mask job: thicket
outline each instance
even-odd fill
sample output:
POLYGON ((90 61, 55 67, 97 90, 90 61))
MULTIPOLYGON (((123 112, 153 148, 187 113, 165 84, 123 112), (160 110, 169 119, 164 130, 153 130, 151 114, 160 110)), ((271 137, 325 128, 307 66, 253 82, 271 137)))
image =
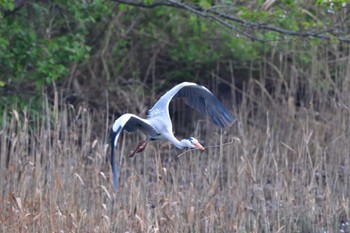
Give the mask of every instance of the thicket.
MULTIPOLYGON (((203 9, 220 9, 224 13, 256 25, 256 28, 237 24, 235 28, 229 28, 210 18, 202 17, 198 14, 175 7, 161 6, 147 9, 117 1, 66 1, 62 0, 50 1, 4 1, 0 2, 1 13, 0 18, 0 109, 16 107, 23 108, 29 104, 33 111, 38 108, 43 91, 52 95, 54 89, 58 90, 63 100, 73 104, 87 103, 92 109, 98 109, 108 101, 112 113, 123 113, 126 107, 135 106, 137 111, 145 111, 142 101, 149 106, 157 93, 181 81, 194 81, 211 86, 218 83, 232 87, 238 94, 231 96, 235 103, 239 102, 241 93, 249 84, 249 80, 258 79, 263 71, 267 81, 262 83, 263 90, 272 95, 275 89, 284 90, 279 98, 294 97, 298 105, 302 101, 307 102, 307 96, 320 92, 333 95, 343 84, 336 75, 337 70, 342 68, 347 62, 338 61, 342 57, 348 55, 348 44, 339 41, 347 37, 348 30, 345 25, 348 19, 348 7, 346 1, 306 1, 299 3, 292 1, 240 1, 226 2, 201 0, 183 2, 191 6, 195 6, 203 9), (259 26, 267 25, 301 33, 305 31, 327 36, 332 39, 288 35, 271 30, 259 30, 259 26), (320 64, 335 61, 326 71, 321 69, 312 75, 316 80, 310 80, 310 64, 317 59, 320 64), (298 85, 297 93, 288 93, 292 85, 298 85), (127 97, 134 93, 133 100, 127 97), (131 105, 130 101, 137 103, 131 105)), ((147 6, 157 2, 151 1, 138 2, 147 6)))

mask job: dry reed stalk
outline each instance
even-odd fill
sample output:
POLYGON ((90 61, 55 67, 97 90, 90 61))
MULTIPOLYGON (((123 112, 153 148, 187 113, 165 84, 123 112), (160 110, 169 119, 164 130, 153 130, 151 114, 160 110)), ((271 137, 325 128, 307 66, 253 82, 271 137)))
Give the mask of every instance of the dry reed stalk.
MULTIPOLYGON (((295 232, 312 232, 346 230, 346 223, 349 219, 350 164, 348 139, 350 134, 349 90, 337 83, 349 82, 349 76, 345 76, 347 69, 337 69, 338 75, 344 75, 346 80, 336 80, 333 84, 337 90, 337 98, 332 98, 319 91, 309 99, 314 105, 294 106, 290 98, 296 95, 298 84, 287 75, 297 76, 305 72, 292 63, 290 68, 283 57, 281 64, 275 64, 271 69, 278 74, 279 86, 272 95, 266 88, 267 76, 271 62, 262 65, 261 80, 250 83, 243 94, 240 110, 237 115, 239 124, 220 132, 204 120, 191 125, 189 130, 179 129, 179 134, 188 134, 190 130, 197 138, 203 138, 208 146, 206 152, 191 151, 183 152, 170 147, 160 147, 153 143, 141 154, 131 159, 124 159, 120 171, 120 190, 115 194, 111 185, 109 161, 106 157, 108 124, 102 129, 93 124, 96 118, 109 119, 105 116, 93 115, 85 105, 78 108, 61 104, 56 94, 52 104, 47 97, 44 101, 41 117, 30 115, 28 111, 13 109, 3 114, 0 132, 0 232, 72 232, 295 232), (241 143, 230 142, 237 134, 241 143)), ((139 135, 123 137, 119 153, 123 157, 140 137, 139 135)), ((316 81, 319 67, 319 55, 315 54, 309 72, 316 81)), ((174 117, 175 125, 186 125, 186 116, 174 117)), ((142 96, 137 108, 143 110, 142 96)), ((331 74, 330 67, 321 71, 331 74)), ((327 73, 326 80, 332 79, 327 73)))

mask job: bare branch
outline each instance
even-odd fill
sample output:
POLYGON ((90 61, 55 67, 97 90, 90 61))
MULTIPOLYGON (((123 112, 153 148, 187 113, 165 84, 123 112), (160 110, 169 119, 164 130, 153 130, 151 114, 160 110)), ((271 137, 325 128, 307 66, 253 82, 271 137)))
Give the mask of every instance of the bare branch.
POLYGON ((111 0, 115 2, 124 4, 138 7, 147 8, 153 8, 163 6, 175 7, 174 6, 173 4, 162 1, 156 1, 151 4, 146 4, 142 2, 140 2, 129 0, 111 0))
POLYGON ((334 34, 330 34, 331 30, 323 30, 322 32, 312 31, 296 31, 288 30, 278 27, 272 26, 267 24, 255 23, 244 20, 237 17, 220 12, 213 8, 206 9, 199 6, 195 6, 182 3, 174 0, 160 1, 156 1, 150 4, 146 4, 142 2, 131 0, 111 0, 113 1, 122 4, 130 5, 138 7, 147 8, 153 8, 165 6, 168 7, 172 7, 185 10, 195 14, 201 17, 207 18, 248 38, 252 40, 255 40, 267 42, 266 40, 262 40, 251 34, 243 31, 238 28, 239 27, 246 29, 258 30, 262 30, 276 32, 282 35, 300 37, 305 39, 310 38, 315 38, 325 40, 337 39, 339 41, 348 43, 350 42, 350 38, 341 37, 334 34), (236 25, 231 24, 235 23, 236 25))

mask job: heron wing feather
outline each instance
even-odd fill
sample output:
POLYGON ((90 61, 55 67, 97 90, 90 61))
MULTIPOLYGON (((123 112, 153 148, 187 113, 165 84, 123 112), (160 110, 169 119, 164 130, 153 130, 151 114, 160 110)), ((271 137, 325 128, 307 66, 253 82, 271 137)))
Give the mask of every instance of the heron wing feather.
POLYGON ((157 133, 156 131, 153 127, 148 121, 137 116, 133 114, 125 114, 121 116, 114 122, 110 136, 111 138, 111 164, 113 175, 113 183, 115 191, 118 189, 118 183, 117 170, 115 158, 115 150, 117 147, 118 138, 123 130, 126 130, 130 132, 134 132, 137 130, 139 130, 144 133, 147 137, 150 137, 158 134, 157 133))
POLYGON ((170 101, 175 98, 179 97, 183 97, 185 99, 185 103, 201 113, 208 115, 212 122, 216 125, 223 128, 231 125, 235 118, 210 91, 206 88, 197 84, 188 82, 184 82, 177 85, 163 95, 155 105, 150 110, 150 116, 152 116, 152 113, 164 112, 165 108, 169 119, 170 117, 168 111, 170 101))

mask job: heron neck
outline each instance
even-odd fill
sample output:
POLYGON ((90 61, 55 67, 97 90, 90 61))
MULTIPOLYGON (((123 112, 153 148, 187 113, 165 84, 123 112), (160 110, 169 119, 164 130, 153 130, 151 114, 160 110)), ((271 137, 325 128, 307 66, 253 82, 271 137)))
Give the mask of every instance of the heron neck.
POLYGON ((167 134, 166 136, 165 134, 166 139, 171 142, 174 146, 180 149, 182 149, 186 146, 184 145, 183 145, 181 141, 178 140, 175 136, 171 134, 167 134))

